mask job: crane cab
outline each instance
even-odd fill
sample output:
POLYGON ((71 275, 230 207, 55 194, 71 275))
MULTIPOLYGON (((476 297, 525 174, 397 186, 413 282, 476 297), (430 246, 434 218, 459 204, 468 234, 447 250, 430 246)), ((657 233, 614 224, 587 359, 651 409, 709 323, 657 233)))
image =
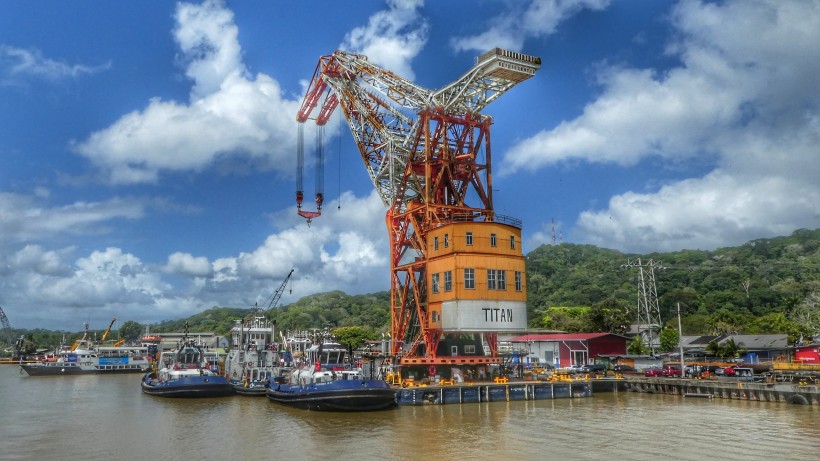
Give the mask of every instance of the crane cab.
POLYGON ((492 332, 519 331, 527 327, 525 264, 522 249, 520 227, 502 222, 463 222, 443 225, 429 231, 427 237, 428 328, 445 332, 492 332))

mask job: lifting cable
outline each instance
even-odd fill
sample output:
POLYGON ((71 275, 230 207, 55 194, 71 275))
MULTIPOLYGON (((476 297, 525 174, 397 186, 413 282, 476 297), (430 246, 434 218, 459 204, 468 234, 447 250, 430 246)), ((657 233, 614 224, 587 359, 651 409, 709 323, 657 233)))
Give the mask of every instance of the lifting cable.
POLYGON ((321 215, 321 209, 323 201, 324 163, 324 131, 323 126, 317 126, 316 139, 316 163, 315 202, 317 206, 317 211, 306 211, 302 210, 302 204, 304 196, 303 185, 304 153, 304 124, 299 122, 297 136, 297 171, 296 198, 298 215, 307 219, 308 226, 310 226, 312 219, 321 215))
POLYGON ((342 132, 341 115, 342 111, 340 110, 338 113, 338 136, 339 140, 338 153, 338 194, 339 200, 337 206, 337 210, 341 210, 341 173, 342 151, 342 132))

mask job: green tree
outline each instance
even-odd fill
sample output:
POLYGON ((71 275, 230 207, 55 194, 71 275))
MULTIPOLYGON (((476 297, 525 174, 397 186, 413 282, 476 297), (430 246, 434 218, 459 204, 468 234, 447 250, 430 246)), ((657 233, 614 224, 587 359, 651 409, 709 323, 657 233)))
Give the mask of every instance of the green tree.
POLYGON ((617 299, 611 297, 592 305, 589 311, 588 320, 589 318, 588 330, 596 332, 608 332, 618 334, 623 334, 629 331, 629 326, 631 321, 628 310, 625 304, 617 299))
POLYGON ((142 325, 134 321, 129 320, 123 323, 118 332, 120 338, 125 340, 129 342, 137 341, 141 337, 143 329, 142 325))
POLYGON ((559 307, 551 307, 543 312, 537 326, 543 328, 573 333, 587 330, 589 307, 569 307, 561 306, 559 307))
MULTIPOLYGON (((806 296, 802 303, 795 308, 789 315, 790 320, 799 327, 798 336, 807 339, 820 335, 820 291, 813 291, 806 296)), ((801 338, 795 338, 796 341, 801 338)))
POLYGON ((732 338, 730 338, 721 344, 721 357, 736 358, 743 354, 747 351, 742 347, 744 343, 738 343, 732 338))
POLYGON ((723 357, 723 352, 721 347, 717 340, 713 340, 708 343, 704 349, 704 352, 710 357, 723 357))
POLYGON ((740 327, 742 323, 741 316, 737 313, 726 308, 722 308, 713 314, 710 318, 712 329, 711 333, 715 335, 735 334, 742 329, 740 327))
POLYGON ((342 345, 347 346, 349 352, 352 357, 353 351, 360 346, 367 340, 373 340, 378 338, 377 334, 373 331, 367 328, 358 326, 350 326, 346 327, 341 327, 333 329, 331 333, 342 345))
POLYGON ((692 314, 681 318, 682 319, 681 323, 682 325, 683 334, 696 335, 709 331, 709 319, 707 315, 701 314, 692 314))
POLYGON ((633 337, 629 344, 627 349, 627 353, 631 355, 647 355, 650 353, 650 349, 639 335, 633 337))
POLYGON ((29 355, 36 353, 37 349, 37 345, 34 340, 34 337, 30 334, 24 336, 21 348, 22 352, 29 355))
POLYGON ((678 330, 673 328, 664 328, 659 335, 660 347, 661 351, 671 351, 678 347, 679 345, 680 338, 678 330))

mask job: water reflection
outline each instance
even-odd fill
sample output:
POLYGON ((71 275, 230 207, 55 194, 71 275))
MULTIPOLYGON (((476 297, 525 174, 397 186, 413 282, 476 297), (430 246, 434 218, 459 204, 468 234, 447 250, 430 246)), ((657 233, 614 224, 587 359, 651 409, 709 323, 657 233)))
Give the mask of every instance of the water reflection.
POLYGON ((815 460, 820 444, 820 408, 765 402, 696 399, 635 393, 600 394, 592 398, 411 407, 372 413, 320 413, 282 407, 262 398, 233 397, 201 400, 181 400, 150 397, 140 393, 139 376, 30 378, 18 375, 16 366, 0 366, 0 424, 4 431, 0 443, 0 459, 172 459, 185 458, 218 459, 307 459, 328 458, 332 460, 409 459, 632 459, 636 460, 767 459, 815 460))

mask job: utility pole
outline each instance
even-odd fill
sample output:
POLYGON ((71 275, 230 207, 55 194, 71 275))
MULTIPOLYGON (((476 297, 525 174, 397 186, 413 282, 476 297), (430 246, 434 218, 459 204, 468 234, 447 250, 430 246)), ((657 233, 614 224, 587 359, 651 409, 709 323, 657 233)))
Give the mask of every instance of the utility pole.
POLYGON ((659 330, 661 324, 654 272, 655 268, 663 269, 660 262, 656 262, 650 259, 648 262, 642 262, 639 257, 637 260, 633 261, 628 260, 627 264, 621 267, 638 267, 639 271, 638 285, 639 293, 638 300, 637 317, 638 335, 642 334, 643 331, 647 331, 646 342, 653 356, 655 356, 654 331, 659 330))

